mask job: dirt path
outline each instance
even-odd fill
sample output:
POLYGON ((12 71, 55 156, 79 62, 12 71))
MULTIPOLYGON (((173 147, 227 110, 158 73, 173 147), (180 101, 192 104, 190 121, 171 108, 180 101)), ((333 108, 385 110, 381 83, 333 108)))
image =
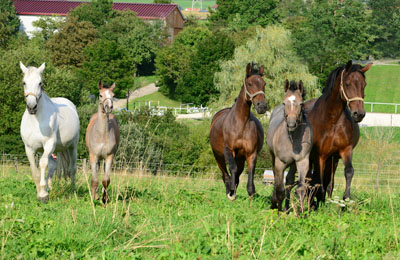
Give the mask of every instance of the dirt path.
MULTIPOLYGON (((137 89, 130 94, 129 99, 129 100, 151 94, 158 91, 159 87, 155 87, 157 86, 153 83, 150 84, 144 87, 137 89)), ((119 101, 114 102, 114 108, 117 109, 123 108, 126 107, 126 98, 122 99, 117 100, 119 101)))

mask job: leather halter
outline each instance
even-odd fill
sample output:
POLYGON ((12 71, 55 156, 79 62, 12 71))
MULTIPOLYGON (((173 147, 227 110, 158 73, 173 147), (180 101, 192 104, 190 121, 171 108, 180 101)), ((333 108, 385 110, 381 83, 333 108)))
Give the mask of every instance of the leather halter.
POLYGON ((102 101, 99 101, 99 106, 100 104, 103 112, 104 113, 105 113, 104 104, 104 103, 107 99, 111 101, 111 104, 113 104, 113 99, 111 98, 106 98, 102 101))
POLYGON ((362 101, 362 102, 364 101, 363 98, 359 97, 348 98, 345 92, 343 87, 344 73, 345 70, 343 70, 341 74, 341 76, 340 89, 347 103, 347 107, 349 107, 350 102, 355 101, 362 101))
POLYGON ((30 96, 34 96, 36 100, 37 103, 38 101, 41 97, 42 96, 41 93, 38 97, 35 93, 31 92, 29 92, 25 94, 25 99, 26 99, 30 96))
POLYGON ((245 83, 246 77, 244 80, 244 86, 245 94, 249 96, 250 97, 250 101, 253 102, 253 98, 258 95, 261 94, 263 94, 265 98, 265 95, 264 91, 261 91, 261 90, 254 93, 250 93, 247 89, 246 82, 245 83))

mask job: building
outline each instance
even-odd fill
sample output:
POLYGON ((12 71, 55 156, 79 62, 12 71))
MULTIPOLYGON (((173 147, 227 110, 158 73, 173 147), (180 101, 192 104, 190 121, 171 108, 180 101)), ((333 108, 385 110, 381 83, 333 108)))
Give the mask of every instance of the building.
MULTIPOLYGON (((33 22, 40 19, 43 16, 59 16, 64 17, 73 9, 84 3, 91 3, 89 2, 85 2, 61 0, 13 0, 16 12, 21 21, 21 25, 20 29, 24 31, 31 37, 33 32, 38 29, 33 26, 33 22)), ((156 4, 152 3, 148 4, 144 3, 113 3, 113 10, 123 10, 127 9, 137 13, 137 16, 142 19, 148 21, 162 21, 165 29, 172 39, 184 28, 184 17, 176 4, 156 4)))

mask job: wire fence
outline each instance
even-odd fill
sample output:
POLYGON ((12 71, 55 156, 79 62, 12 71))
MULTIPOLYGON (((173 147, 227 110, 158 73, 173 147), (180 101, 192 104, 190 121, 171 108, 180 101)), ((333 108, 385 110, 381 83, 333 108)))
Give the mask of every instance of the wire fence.
MULTIPOLYGON (((124 161, 115 161, 113 164, 113 171, 117 174, 131 175, 142 174, 147 174, 177 177, 184 177, 217 179, 221 179, 221 173, 217 165, 190 165, 178 164, 148 163, 141 161, 130 162, 124 161), (149 170, 156 169, 156 171, 149 170)), ((353 179, 352 185, 368 187, 400 187, 400 158, 393 158, 392 160, 384 162, 358 163, 353 163, 355 173, 353 179)), ((30 165, 26 155, 16 154, 2 154, 0 158, 1 160, 1 165, 15 168, 16 172, 20 171, 20 167, 25 167, 30 165)), ((344 168, 342 163, 339 163, 335 177, 335 187, 345 185, 344 168)), ((90 166, 86 159, 77 159, 78 170, 85 171, 89 171, 90 166)), ((263 172, 272 169, 260 168, 256 168, 257 172, 263 172)), ((256 174, 255 178, 259 180, 263 178, 263 174, 256 174)))

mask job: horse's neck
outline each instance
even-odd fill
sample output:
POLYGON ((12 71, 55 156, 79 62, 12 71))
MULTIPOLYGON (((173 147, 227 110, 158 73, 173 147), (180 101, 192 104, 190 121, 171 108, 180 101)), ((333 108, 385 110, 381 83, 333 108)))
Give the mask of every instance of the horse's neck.
POLYGON ((98 107, 98 114, 97 118, 96 127, 97 131, 106 135, 108 134, 108 119, 105 113, 102 112, 102 109, 100 105, 98 107))
POLYGON ((251 102, 250 105, 246 100, 246 96, 243 86, 234 106, 234 113, 236 121, 236 123, 241 124, 245 124, 247 121, 250 115, 251 102))
POLYGON ((38 107, 36 115, 33 115, 33 116, 38 118, 38 119, 42 117, 46 117, 53 112, 54 103, 51 101, 50 97, 48 97, 46 93, 42 92, 41 96, 37 103, 38 107))
POLYGON ((340 91, 340 78, 338 78, 335 82, 335 84, 332 90, 327 99, 324 95, 322 97, 325 102, 325 108, 323 109, 319 109, 318 113, 324 113, 324 117, 326 121, 331 121, 335 124, 339 119, 342 113, 344 113, 345 105, 345 104, 341 98, 340 91))

